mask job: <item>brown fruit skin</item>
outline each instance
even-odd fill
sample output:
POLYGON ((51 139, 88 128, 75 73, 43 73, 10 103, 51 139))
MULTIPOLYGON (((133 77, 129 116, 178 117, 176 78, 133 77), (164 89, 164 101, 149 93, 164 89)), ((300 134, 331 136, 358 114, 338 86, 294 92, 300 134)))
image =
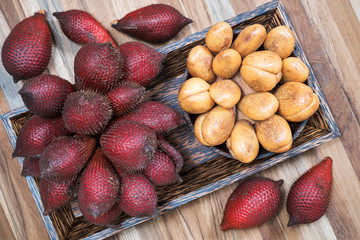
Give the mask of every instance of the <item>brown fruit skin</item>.
POLYGON ((211 98, 219 105, 225 108, 231 108, 235 106, 239 101, 241 97, 241 90, 240 88, 234 81, 230 80, 218 80, 210 86, 209 91, 211 98))
POLYGON ((249 26, 242 30, 234 41, 232 45, 232 48, 239 52, 239 53, 243 59, 245 57, 249 54, 255 51, 262 45, 265 40, 266 36, 266 30, 264 26, 260 24, 254 24, 249 26))
POLYGON ((17 92, 20 94, 25 105, 32 113, 45 118, 49 118, 59 116, 63 107, 65 101, 68 95, 74 91, 74 86, 69 82, 57 76, 45 74, 27 80, 22 88, 17 92))
POLYGON ((22 79, 27 79, 41 74, 47 67, 51 57, 52 41, 51 32, 46 22, 44 10, 41 10, 32 16, 23 20, 15 26, 5 40, 1 54, 3 66, 6 70, 14 79, 15 83, 22 79))
POLYGON ((281 197, 282 199, 280 188, 284 181, 282 180, 274 181, 270 179, 261 177, 256 177, 245 181, 238 186, 229 197, 225 207, 223 220, 220 227, 223 232, 230 229, 244 229, 258 226, 268 221, 276 215, 281 205, 281 197))
POLYGON ((98 93, 106 93, 119 81, 122 76, 122 58, 119 49, 114 47, 109 43, 89 43, 81 48, 77 53, 75 57, 74 63, 75 83, 77 89, 82 90, 92 90, 98 93))
POLYGON ((279 107, 279 103, 276 97, 272 94, 268 92, 257 92, 244 96, 238 104, 237 106, 239 110, 243 113, 249 118, 254 120, 261 121, 265 120, 273 116, 277 111, 279 107))
POLYGON ((190 50, 187 60, 186 65, 189 72, 191 76, 200 78, 204 80, 209 83, 215 82, 216 76, 212 69, 212 62, 214 57, 210 50, 204 46, 200 45, 197 45, 190 50))
POLYGON ((212 53, 216 54, 224 50, 229 48, 231 45, 233 37, 233 31, 231 27, 228 23, 224 22, 219 22, 211 27, 207 33, 205 39, 205 43, 208 48, 212 53))
POLYGON ((196 137, 197 140, 201 143, 206 146, 210 146, 210 144, 205 141, 202 134, 202 127, 203 123, 209 112, 205 113, 204 113, 200 115, 199 115, 195 121, 194 126, 194 133, 196 137))
POLYGON ((39 163, 39 157, 31 157, 29 158, 24 158, 23 163, 23 165, 21 175, 25 177, 26 176, 41 177, 41 173, 39 163))
POLYGON ((285 26, 279 26, 273 29, 268 33, 264 43, 264 49, 272 51, 276 53, 283 59, 290 56, 294 49, 295 43, 295 38, 293 33, 289 27, 285 26))
POLYGON ((293 57, 289 57, 284 59, 283 60, 283 64, 282 71, 283 75, 282 78, 282 82, 288 82, 292 81, 297 82, 305 82, 307 79, 309 75, 309 70, 305 63, 298 58, 293 57))
POLYGON ((212 67, 215 74, 220 77, 227 79, 229 79, 233 77, 239 69, 241 64, 241 57, 239 53, 236 50, 232 49, 226 49, 215 56, 212 62, 212 67))
POLYGON ((327 156, 324 160, 309 170, 298 179, 292 186, 289 192, 286 204, 286 208, 290 218, 288 226, 304 223, 311 223, 321 218, 327 210, 330 199, 332 187, 332 159, 327 156))

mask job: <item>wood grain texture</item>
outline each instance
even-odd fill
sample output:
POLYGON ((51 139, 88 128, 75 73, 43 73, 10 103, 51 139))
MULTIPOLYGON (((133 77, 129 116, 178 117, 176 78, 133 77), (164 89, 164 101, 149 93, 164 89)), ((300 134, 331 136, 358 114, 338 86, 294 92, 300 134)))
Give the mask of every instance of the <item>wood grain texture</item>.
MULTIPOLYGON (((359 2, 355 0, 324 1, 296 0, 283 2, 306 54, 313 68, 336 120, 343 134, 340 139, 332 141, 262 172, 260 175, 276 179, 283 178, 285 183, 282 189, 287 192, 292 184, 301 174, 321 160, 324 156, 329 155, 334 158, 334 189, 329 209, 325 216, 315 223, 286 228, 288 218, 286 211, 283 207, 277 217, 267 224, 254 229, 221 232, 219 228, 226 200, 237 183, 169 212, 159 218, 126 230, 110 239, 323 239, 358 239, 360 235, 359 231, 360 177, 360 154, 357 142, 360 131, 358 115, 360 117, 359 99, 355 93, 359 91, 358 80, 360 69, 358 56, 359 20, 359 2)), ((0 23, 3 31, 0 35, 0 47, 10 30, 19 20, 30 15, 39 8, 48 8, 52 11, 58 11, 79 8, 89 11, 102 21, 118 43, 132 40, 127 36, 117 32, 110 28, 107 22, 120 18, 128 12, 151 3, 163 2, 174 6, 195 21, 177 36, 176 40, 203 29, 221 20, 222 16, 229 16, 249 10, 267 1, 257 1, 249 0, 239 1, 231 0, 224 6, 217 5, 216 1, 145 1, 92 1, 88 0, 78 1, 65 1, 25 0, 23 1, 1 1, 0 23), (218 9, 221 13, 213 12, 218 9)), ((6 236, 13 236, 17 239, 47 239, 48 237, 24 179, 20 177, 20 167, 16 159, 11 159, 11 146, 2 125, 0 129, 1 153, 0 159, 1 183, 0 201, 4 214, 0 213, 0 217, 5 215, 7 223, 2 220, 0 231, 7 231, 6 236)), ((69 41, 62 33, 54 18, 48 15, 48 19, 57 40, 54 59, 49 66, 49 71, 72 81, 73 58, 79 46, 69 41)), ((12 99, 16 90, 3 89, 12 81, 1 65, 1 84, 3 92, 1 99, 1 114, 17 106, 12 99)))

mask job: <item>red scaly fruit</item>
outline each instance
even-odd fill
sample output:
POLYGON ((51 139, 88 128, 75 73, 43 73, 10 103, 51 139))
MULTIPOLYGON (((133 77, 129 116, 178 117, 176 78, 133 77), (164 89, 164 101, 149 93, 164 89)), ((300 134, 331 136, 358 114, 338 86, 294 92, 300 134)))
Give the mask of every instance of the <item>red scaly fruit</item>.
POLYGON ((39 116, 34 115, 29 118, 21 128, 17 137, 15 150, 12 156, 15 157, 34 157, 40 155, 43 151, 46 146, 50 143, 53 138, 64 135, 68 135, 69 131, 65 127, 64 123, 61 117, 55 118, 43 118, 39 116))
POLYGON ((45 14, 45 10, 40 10, 32 16, 25 19, 16 25, 12 30, 6 39, 2 48, 2 62, 7 72, 14 77, 14 83, 22 79, 27 79, 41 74, 46 69, 51 57, 52 41, 51 32, 46 22, 45 14))
POLYGON ((86 91, 78 91, 71 94, 66 99, 62 113, 62 117, 64 121, 66 128, 72 132, 79 134, 90 135, 95 135, 102 132, 108 123, 112 116, 112 110, 109 101, 106 96, 101 95, 97 93, 88 90, 86 91))
POLYGON ((76 88, 82 90, 93 90, 99 93, 106 93, 111 88, 120 80, 122 73, 122 58, 119 49, 114 47, 109 43, 89 43, 81 48, 78 52, 75 57, 74 63, 75 81, 76 88))
POLYGON ((290 226, 302 223, 311 223, 321 218, 326 212, 330 198, 332 186, 332 159, 327 156, 324 160, 309 170, 298 179, 292 186, 289 192, 286 205, 287 211, 289 214, 290 218, 288 226, 290 226))
POLYGON ((82 214, 87 221, 97 225, 105 226, 110 227, 115 225, 118 223, 118 219, 122 213, 122 211, 119 205, 120 204, 115 203, 115 205, 108 211, 100 215, 96 218, 95 219, 92 215, 85 212, 82 213, 82 214))
POLYGON ((39 157, 31 157, 27 158, 24 158, 23 163, 22 171, 21 175, 24 176, 30 176, 37 177, 41 177, 41 173, 39 165, 39 157))
POLYGON ((174 8, 168 5, 164 4, 154 4, 139 9, 135 11, 128 13, 126 16, 119 20, 116 20, 111 23, 112 27, 118 30, 136 38, 152 43, 162 43, 171 39, 184 27, 192 22, 192 20, 185 17, 178 11, 174 8))
POLYGON ((27 80, 22 88, 17 92, 20 94, 25 105, 29 110, 31 112, 39 116, 49 118, 59 116, 63 107, 65 101, 68 95, 74 91, 73 85, 69 82, 57 76, 45 74, 27 80))
POLYGON ((149 127, 145 125, 134 122, 124 121, 119 121, 109 127, 102 135, 100 139, 100 144, 106 156, 111 160, 114 165, 122 167, 125 171, 137 171, 145 168, 153 157, 157 149, 157 137, 155 131, 149 127))
POLYGON ((64 137, 53 140, 45 149, 40 158, 40 168, 42 177, 50 179, 54 181, 63 181, 67 180, 74 179, 78 174, 84 167, 90 158, 94 150, 95 150, 96 140, 93 138, 85 136, 86 137, 64 137))
POLYGON ((134 121, 140 123, 144 124, 154 129, 157 134, 163 134, 168 132, 176 128, 185 123, 185 122, 177 112, 168 106, 162 103, 154 101, 148 101, 142 103, 133 111, 123 117, 124 120, 134 121))
POLYGON ((159 152, 156 152, 152 160, 142 172, 155 186, 161 186, 173 184, 182 181, 181 177, 178 174, 175 169, 175 165, 174 163, 168 155, 162 152, 158 151, 159 152))
POLYGON ((120 179, 113 166, 108 160, 101 149, 98 148, 91 159, 81 175, 78 194, 79 206, 82 213, 86 215, 90 215, 94 218, 98 218, 102 214, 106 213, 108 211, 113 207, 117 200, 118 195, 120 186, 120 179))
POLYGON ((281 205, 281 194, 280 187, 284 181, 282 180, 274 181, 270 179, 261 177, 255 177, 244 182, 239 185, 230 196, 226 204, 223 220, 221 224, 221 230, 238 229, 243 229, 258 226, 266 222, 275 216, 281 205))
POLYGON ((166 153, 173 161, 175 164, 175 170, 177 173, 180 172, 183 166, 184 161, 183 157, 179 151, 173 146, 169 143, 160 135, 158 135, 158 141, 159 149, 166 153))
POLYGON ((68 203, 71 200, 73 193, 76 181, 77 180, 59 182, 55 182, 48 179, 46 179, 42 178, 40 182, 39 190, 42 202, 44 209, 44 215, 47 215, 68 203))
POLYGON ((143 100, 145 93, 145 88, 141 86, 134 82, 125 82, 119 84, 112 89, 107 93, 107 96, 109 100, 115 116, 119 116, 130 112, 137 107, 139 103, 143 100))
POLYGON ((111 42, 114 47, 116 46, 115 42, 106 30, 93 16, 88 13, 84 11, 78 10, 71 10, 63 12, 54 12, 53 15, 59 20, 60 26, 64 34, 71 40, 75 42, 80 44, 97 43, 104 43, 111 42))
POLYGON ((123 58, 123 74, 122 81, 132 81, 137 83, 143 86, 149 85, 156 77, 160 72, 162 68, 162 63, 166 55, 162 53, 158 52, 150 47, 140 42, 130 42, 124 43, 119 46, 120 53, 123 58))
POLYGON ((140 174, 134 173, 127 173, 122 179, 122 187, 121 185, 119 204, 121 209, 127 214, 133 217, 139 217, 157 216, 156 210, 158 197, 154 185, 146 177, 140 174))

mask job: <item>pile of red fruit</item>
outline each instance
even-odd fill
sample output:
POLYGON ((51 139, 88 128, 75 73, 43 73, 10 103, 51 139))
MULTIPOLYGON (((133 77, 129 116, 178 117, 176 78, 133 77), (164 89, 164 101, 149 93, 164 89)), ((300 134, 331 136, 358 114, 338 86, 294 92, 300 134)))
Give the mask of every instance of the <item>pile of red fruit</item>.
MULTIPOLYGON (((130 42, 117 46, 106 30, 88 13, 78 10, 53 13, 59 21, 64 34, 71 40, 84 45, 78 52, 74 60, 75 86, 60 77, 52 75, 39 75, 47 68, 51 55, 51 32, 45 20, 45 12, 41 11, 19 23, 11 32, 4 44, 2 51, 2 61, 6 70, 14 77, 14 81, 27 79, 19 92, 26 106, 34 115, 24 124, 19 133, 13 157, 24 157, 22 175, 40 177, 40 191, 45 215, 50 213, 77 197, 82 215, 90 222, 101 225, 114 225, 122 212, 134 217, 156 216, 157 194, 154 186, 168 185, 181 181, 179 173, 183 165, 183 159, 180 153, 164 139, 163 135, 184 123, 179 114, 163 103, 152 101, 143 101, 146 87, 160 72, 165 55, 140 42, 130 42)), ((180 29, 173 21, 168 31, 174 36, 173 28, 176 27, 175 35, 184 26, 182 15, 176 17, 182 25, 180 29)), ((164 16, 169 16, 169 8, 161 6, 164 16)), ((164 18, 160 24, 164 28, 170 19, 164 18)))

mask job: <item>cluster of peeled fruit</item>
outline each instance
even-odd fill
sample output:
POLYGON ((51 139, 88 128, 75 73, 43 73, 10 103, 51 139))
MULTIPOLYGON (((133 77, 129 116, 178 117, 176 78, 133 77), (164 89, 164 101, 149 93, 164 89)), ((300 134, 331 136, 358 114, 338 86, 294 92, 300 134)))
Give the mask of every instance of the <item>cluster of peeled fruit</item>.
POLYGON ((248 163, 254 160, 259 152, 260 145, 269 152, 281 153, 290 149, 293 141, 291 129, 288 122, 301 122, 312 116, 317 110, 319 106, 319 98, 305 82, 308 78, 309 70, 305 63, 298 58, 291 56, 295 46, 295 36, 287 26, 278 26, 267 33, 265 27, 259 24, 250 25, 241 31, 233 42, 234 35, 231 26, 225 22, 220 22, 211 27, 207 33, 205 39, 206 46, 198 45, 190 50, 187 60, 187 68, 191 77, 184 82, 178 93, 178 100, 183 110, 191 114, 197 115, 194 125, 195 136, 205 146, 217 146, 225 143, 231 155, 242 162, 248 163))

